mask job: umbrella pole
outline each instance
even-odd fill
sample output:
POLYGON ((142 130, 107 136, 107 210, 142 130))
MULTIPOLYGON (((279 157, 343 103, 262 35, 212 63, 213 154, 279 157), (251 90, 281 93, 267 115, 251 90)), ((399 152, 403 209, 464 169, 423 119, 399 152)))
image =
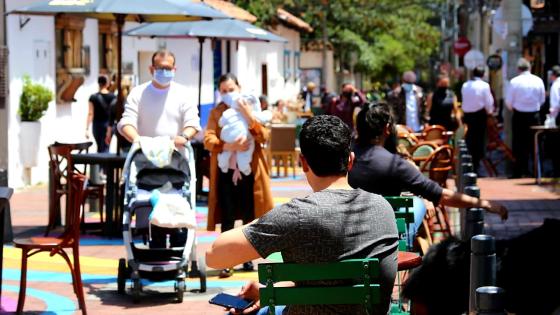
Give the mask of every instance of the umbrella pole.
MULTIPOLYGON (((122 14, 115 14, 115 18, 117 26, 117 90, 116 117, 117 122, 121 119, 124 109, 124 96, 122 90, 122 32, 125 21, 126 15, 122 14)), ((116 132, 117 138, 117 153, 119 153, 122 147, 124 139, 119 132, 116 132)))
POLYGON ((199 51, 199 72, 198 93, 198 109, 199 115, 200 117, 201 105, 201 94, 202 90, 201 85, 202 87, 202 80, 203 72, 202 74, 203 68, 203 44, 205 40, 205 37, 199 37, 198 39, 200 44, 199 51))

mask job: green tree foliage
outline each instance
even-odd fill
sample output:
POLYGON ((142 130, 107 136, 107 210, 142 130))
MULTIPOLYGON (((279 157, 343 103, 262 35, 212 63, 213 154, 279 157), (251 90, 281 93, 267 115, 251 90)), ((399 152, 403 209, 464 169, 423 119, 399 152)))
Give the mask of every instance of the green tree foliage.
POLYGON ((275 8, 280 6, 301 17, 315 29, 314 33, 305 36, 304 40, 322 40, 321 14, 326 14, 328 37, 329 42, 333 44, 335 55, 345 66, 351 61, 351 53, 356 52, 357 62, 355 70, 365 73, 372 77, 381 79, 395 76, 407 70, 415 68, 427 68, 429 58, 438 50, 440 39, 440 34, 437 27, 429 24, 429 19, 436 16, 442 0, 336 0, 332 1, 318 0, 289 0, 285 1, 277 0, 264 1, 260 0, 240 0, 235 3, 248 10, 257 16, 262 24, 266 24, 273 20, 275 8))
POLYGON ((23 76, 23 90, 20 98, 20 102, 18 112, 22 121, 36 121, 40 119, 48 108, 48 104, 53 98, 53 92, 42 85, 32 82, 29 76, 23 76))

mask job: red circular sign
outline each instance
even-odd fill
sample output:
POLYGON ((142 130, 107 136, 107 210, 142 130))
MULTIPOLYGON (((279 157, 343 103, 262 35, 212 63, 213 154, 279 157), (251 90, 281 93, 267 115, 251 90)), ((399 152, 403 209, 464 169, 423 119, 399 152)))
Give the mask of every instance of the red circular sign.
POLYGON ((460 56, 464 56, 471 48, 471 44, 469 40, 465 37, 459 37, 457 41, 453 44, 454 53, 460 56))

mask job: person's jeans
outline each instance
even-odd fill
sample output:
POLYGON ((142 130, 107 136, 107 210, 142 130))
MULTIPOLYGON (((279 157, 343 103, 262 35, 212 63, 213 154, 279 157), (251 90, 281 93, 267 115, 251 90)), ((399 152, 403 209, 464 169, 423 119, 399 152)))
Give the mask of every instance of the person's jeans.
MULTIPOLYGON (((414 223, 409 224, 407 241, 409 247, 412 247, 416 235, 418 230, 422 224, 424 218, 426 213, 426 207, 423 201, 420 197, 413 196, 413 207, 409 210, 414 213, 414 223)), ((405 209, 400 209, 403 210, 405 209)))
MULTIPOLYGON (((266 306, 261 308, 255 313, 253 314, 257 315, 268 315, 269 308, 267 307, 269 306, 266 306)), ((285 306, 281 305, 277 306, 275 306, 275 315, 282 315, 283 312, 285 308, 285 306)), ((227 312, 226 315, 230 315, 231 313, 227 312)))
MULTIPOLYGON (((285 308, 285 306, 281 305, 277 306, 275 306, 275 315, 282 315, 283 312, 285 308)), ((261 308, 260 308, 258 312, 257 311, 257 315, 268 315, 268 306, 266 306, 261 308)))

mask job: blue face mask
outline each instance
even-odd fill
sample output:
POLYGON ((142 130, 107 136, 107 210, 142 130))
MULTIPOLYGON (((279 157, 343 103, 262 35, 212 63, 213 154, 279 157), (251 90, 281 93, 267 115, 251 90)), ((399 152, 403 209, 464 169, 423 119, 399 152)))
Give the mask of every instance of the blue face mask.
POLYGON ((412 91, 413 87, 414 86, 410 83, 404 83, 402 86, 404 90, 404 91, 408 93, 408 92, 412 91))
POLYGON ((239 92, 230 92, 221 95, 221 101, 230 107, 235 108, 237 107, 237 101, 241 96, 239 92))
POLYGON ((174 70, 162 69, 156 69, 154 72, 153 76, 153 80, 159 84, 163 86, 166 86, 171 85, 170 84, 173 79, 175 75, 175 71, 174 70))

